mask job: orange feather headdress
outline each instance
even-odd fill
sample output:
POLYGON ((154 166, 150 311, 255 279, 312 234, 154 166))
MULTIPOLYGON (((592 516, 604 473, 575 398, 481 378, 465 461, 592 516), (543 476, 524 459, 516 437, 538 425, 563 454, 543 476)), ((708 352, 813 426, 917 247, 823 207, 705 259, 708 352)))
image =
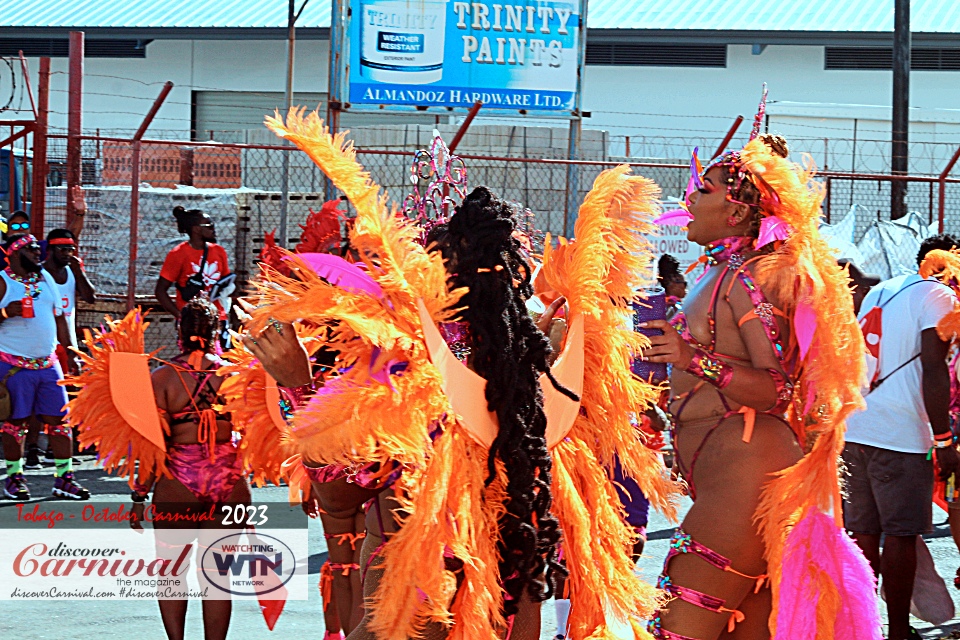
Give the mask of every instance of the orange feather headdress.
MULTIPOLYGON (((960 248, 955 248, 950 251, 938 250, 930 251, 921 263, 919 273, 923 278, 934 278, 951 287, 960 296, 960 248)), ((955 302, 954 309, 939 321, 936 328, 939 336, 942 340, 954 343, 960 341, 960 302, 955 302)))

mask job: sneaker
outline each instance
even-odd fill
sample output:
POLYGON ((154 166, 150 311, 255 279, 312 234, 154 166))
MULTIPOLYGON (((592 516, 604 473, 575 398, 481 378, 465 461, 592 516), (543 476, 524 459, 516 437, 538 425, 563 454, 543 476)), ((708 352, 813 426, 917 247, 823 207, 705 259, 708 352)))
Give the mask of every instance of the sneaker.
POLYGON ((69 472, 61 476, 56 478, 52 493, 53 496, 76 500, 88 500, 90 497, 89 491, 75 482, 73 472, 69 472))
POLYGON ((30 499, 29 489, 22 473, 15 473, 6 477, 4 492, 5 497, 12 500, 21 501, 26 501, 30 499))
POLYGON ((28 446, 28 448, 23 468, 27 470, 34 470, 41 469, 42 467, 39 456, 39 447, 35 445, 28 446))

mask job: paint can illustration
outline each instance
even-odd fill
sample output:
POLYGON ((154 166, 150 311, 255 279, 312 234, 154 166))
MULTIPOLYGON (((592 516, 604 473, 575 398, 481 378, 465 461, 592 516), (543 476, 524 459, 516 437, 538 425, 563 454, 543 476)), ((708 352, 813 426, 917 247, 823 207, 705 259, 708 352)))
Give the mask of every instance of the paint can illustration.
POLYGON ((360 58, 360 74, 373 81, 394 84, 429 84, 442 79, 447 0, 365 0, 361 3, 360 28, 361 49, 360 58))

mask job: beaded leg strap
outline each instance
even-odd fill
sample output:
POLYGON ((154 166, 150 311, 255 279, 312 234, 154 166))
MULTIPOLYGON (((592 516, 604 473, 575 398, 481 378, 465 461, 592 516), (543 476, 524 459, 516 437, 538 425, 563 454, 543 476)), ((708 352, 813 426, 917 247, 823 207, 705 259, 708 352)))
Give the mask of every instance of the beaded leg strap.
POLYGON ((27 434, 27 427, 24 425, 16 425, 10 422, 3 422, 0 426, 0 432, 4 433, 13 437, 17 441, 18 445, 22 445, 27 434))
POLYGON ((347 577, 351 571, 359 571, 360 567, 358 563, 334 563, 327 561, 322 565, 321 570, 320 582, 318 586, 322 597, 324 611, 326 611, 333 597, 333 585, 335 572, 340 571, 342 576, 347 577))
POLYGON ((72 439, 73 432, 71 426, 64 423, 54 425, 45 425, 45 431, 48 436, 64 436, 72 439))
MULTIPOLYGON (((692 553, 716 568, 755 581, 754 593, 758 593, 769 576, 765 574, 758 576, 752 576, 739 572, 732 568, 730 560, 717 552, 696 541, 679 527, 670 541, 670 548, 664 566, 664 570, 658 581, 658 587, 674 597, 703 609, 717 613, 730 613, 727 626, 728 632, 733 632, 736 624, 742 622, 745 618, 744 614, 738 610, 725 607, 725 600, 690 588, 673 584, 667 570, 670 560, 677 555, 692 553)), ((657 638, 668 640, 687 640, 687 637, 663 630, 660 612, 657 612, 648 625, 648 630, 657 638)))
POLYGON ((725 600, 690 588, 674 585, 668 574, 661 574, 657 586, 673 597, 706 610, 716 613, 730 613, 727 628, 729 632, 733 632, 736 624, 742 622, 745 618, 744 614, 738 610, 725 608, 725 600))
POLYGON ((719 569, 755 581, 754 593, 758 593, 768 578, 767 574, 753 576, 742 573, 732 568, 731 561, 724 556, 700 543, 692 539, 690 535, 678 528, 671 539, 669 552, 665 562, 665 568, 671 559, 677 555, 688 553, 692 553, 719 569))
POLYGON ((684 635, 672 632, 662 628, 660 614, 659 610, 652 619, 647 624, 647 631, 657 640, 697 640, 697 639, 684 635))

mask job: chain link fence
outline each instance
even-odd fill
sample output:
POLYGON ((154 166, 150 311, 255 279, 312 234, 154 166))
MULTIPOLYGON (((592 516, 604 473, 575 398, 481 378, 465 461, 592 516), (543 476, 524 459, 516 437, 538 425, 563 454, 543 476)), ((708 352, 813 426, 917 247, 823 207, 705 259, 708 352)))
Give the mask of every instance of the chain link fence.
MULTIPOLYGON (((105 312, 115 316, 125 313, 125 298, 132 287, 137 303, 152 308, 153 325, 148 331, 148 349, 176 344, 173 319, 158 309, 153 293, 164 259, 169 251, 187 238, 178 233, 172 211, 176 205, 208 212, 216 227, 217 242, 227 250, 231 269, 243 283, 257 272, 256 262, 266 234, 281 228, 284 154, 289 156, 286 245, 291 248, 300 240, 300 224, 327 199, 341 195, 328 189, 324 175, 304 153, 278 143, 247 143, 251 140, 269 141, 268 137, 245 135, 241 144, 154 140, 141 143, 138 203, 139 218, 134 281, 130 283, 133 141, 121 138, 85 137, 82 143, 82 179, 88 207, 81 242, 86 269, 101 298, 93 307, 80 306, 79 326, 98 327, 105 312)), ((600 172, 623 162, 631 162, 634 172, 659 183, 664 199, 681 198, 690 173, 684 161, 635 162, 635 147, 630 156, 610 157, 606 152, 607 139, 597 139, 591 160, 567 161, 545 152, 538 159, 463 152, 469 189, 484 184, 505 198, 531 209, 536 230, 557 235, 571 235, 571 208, 578 206, 600 172)), ((891 177, 824 172, 826 220, 834 223, 855 205, 859 208, 852 240, 859 243, 877 222, 889 219, 891 177)), ((358 159, 399 208, 412 187, 410 169, 413 151, 430 143, 419 129, 415 135, 404 133, 406 145, 395 140, 384 149, 358 148, 358 159)), ((908 210, 936 230, 942 199, 945 230, 960 231, 960 178, 948 177, 942 184, 935 178, 918 176, 907 180, 908 210)), ((54 135, 48 139, 49 172, 46 191, 45 231, 66 225, 66 136, 54 135)), ((545 141, 512 133, 509 144, 519 153, 565 146, 563 139, 545 141)), ((500 139, 489 149, 502 151, 500 139)), ((912 249, 904 245, 904 261, 912 249)), ((478 148, 475 140, 466 149, 478 148)))

